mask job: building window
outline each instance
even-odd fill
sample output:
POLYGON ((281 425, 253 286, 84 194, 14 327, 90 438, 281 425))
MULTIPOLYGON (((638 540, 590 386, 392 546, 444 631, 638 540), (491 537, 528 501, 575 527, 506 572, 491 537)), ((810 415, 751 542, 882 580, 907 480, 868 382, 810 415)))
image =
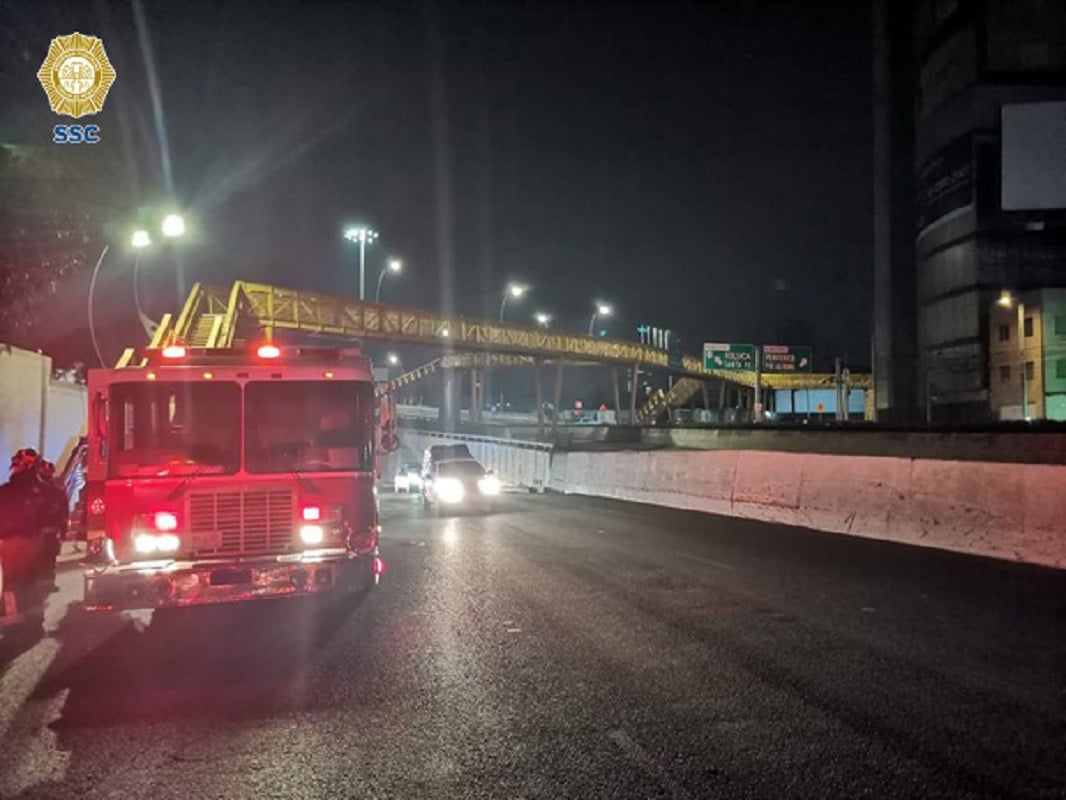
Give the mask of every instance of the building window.
POLYGON ((998 326, 998 340, 1001 342, 1005 342, 1009 341, 1010 337, 1010 329, 1009 325, 1002 324, 998 326))
POLYGON ((1054 332, 1056 336, 1066 336, 1066 314, 1056 314, 1054 317, 1054 332))
POLYGON ((1011 370, 1009 365, 1004 365, 999 367, 999 374, 1001 382, 1005 383, 1010 381, 1010 376, 1011 370))
POLYGON ((1066 358, 1060 358, 1056 360, 1056 379, 1061 380, 1066 380, 1066 358))
POLYGON ((1024 320, 1024 336, 1028 338, 1033 336, 1033 317, 1026 317, 1024 320))
POLYGON ((1028 382, 1034 380, 1035 368, 1034 362, 1030 361, 1025 363, 1025 378, 1028 382))

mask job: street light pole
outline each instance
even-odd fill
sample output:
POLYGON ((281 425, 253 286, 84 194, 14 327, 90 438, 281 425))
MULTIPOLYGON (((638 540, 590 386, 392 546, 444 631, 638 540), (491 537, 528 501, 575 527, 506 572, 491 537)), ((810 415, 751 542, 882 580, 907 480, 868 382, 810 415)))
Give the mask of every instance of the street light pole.
POLYGON ((1025 306, 1020 293, 1016 296, 1012 295, 1010 291, 1003 289, 996 304, 1006 309, 1010 308, 1012 304, 1016 304, 1017 314, 1017 333, 1020 363, 1021 383, 1021 417, 1022 421, 1028 421, 1028 393, 1026 369, 1027 363, 1026 359, 1025 334, 1025 306))
POLYGON ((365 249, 367 244, 373 242, 378 236, 377 232, 370 228, 365 226, 359 226, 347 230, 344 234, 344 238, 359 245, 359 297, 360 301, 365 301, 365 249))
POLYGON ((140 321, 145 331, 146 335, 150 338, 154 335, 156 324, 145 312, 142 306, 139 295, 139 279, 140 257, 140 249, 135 254, 134 258, 133 277, 133 292, 136 310, 140 321))
POLYGON ((1029 417, 1028 412, 1028 396, 1026 366, 1027 367, 1026 356, 1024 322, 1025 320, 1025 306, 1019 293, 1017 300, 1018 324, 1018 335, 1020 355, 1021 389, 1021 397, 1022 401, 1021 412, 1022 421, 1028 421, 1029 417))
MULTIPOLYGON (((136 229, 131 236, 128 244, 136 251, 133 272, 133 289, 135 305, 140 321, 144 327, 147 335, 152 336, 151 321, 144 312, 139 299, 139 277, 140 251, 152 244, 152 237, 146 229, 136 229)), ((103 248, 93 268, 88 291, 87 306, 88 324, 93 347, 101 367, 106 367, 95 331, 94 301, 96 284, 103 262, 112 245, 108 241, 103 248)), ((165 216, 161 228, 164 238, 176 238, 185 234, 185 223, 182 215, 173 213, 165 216)))
POLYGON ((508 285, 502 296, 499 314, 499 321, 503 323, 507 303, 510 298, 518 299, 522 297, 528 288, 520 284, 512 284, 508 285))
POLYGON ((94 320, 94 308, 93 304, 96 281, 103 261, 110 249, 110 243, 107 243, 103 248, 95 264, 91 277, 88 293, 88 309, 87 309, 89 329, 93 346, 101 367, 106 367, 96 336, 94 320))
POLYGON ((359 282, 359 296, 361 301, 365 299, 365 239, 361 238, 359 242, 360 267, 359 282))
POLYGON ((383 281, 389 271, 398 273, 402 270, 403 262, 398 259, 390 259, 385 267, 382 268, 380 272, 375 295, 375 303, 380 303, 380 297, 383 281))
MULTIPOLYGON (((516 283, 507 284, 502 296, 499 312, 499 322, 503 324, 508 300, 512 298, 519 299, 525 294, 529 287, 516 283)), ((489 366, 482 371, 482 383, 481 390, 476 394, 481 395, 487 394, 491 403, 494 392, 492 385, 492 370, 489 366)), ((500 397, 500 405, 503 406, 504 398, 501 390, 500 397)))
POLYGON ((604 317, 609 316, 612 312, 611 306, 600 303, 595 303, 595 309, 590 318, 588 330, 588 335, 593 337, 595 323, 598 317, 602 316, 604 317))

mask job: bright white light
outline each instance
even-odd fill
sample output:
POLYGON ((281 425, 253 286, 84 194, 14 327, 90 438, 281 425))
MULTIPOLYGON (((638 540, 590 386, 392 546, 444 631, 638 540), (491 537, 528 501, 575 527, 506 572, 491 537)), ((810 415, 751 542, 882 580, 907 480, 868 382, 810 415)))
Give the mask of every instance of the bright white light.
POLYGON ((389 353, 387 356, 387 360, 390 365, 397 365, 399 362, 399 357, 394 353, 389 353))
POLYGON ((157 535, 142 533, 134 536, 134 548, 137 553, 147 555, 158 553, 174 553, 180 548, 180 540, 178 536, 169 533, 157 535))
POLYGON ((138 534, 134 539, 134 547, 137 553, 148 554, 155 553, 158 549, 157 537, 150 534, 138 534))
POLYGON ((1004 308, 1011 308, 1013 304, 1014 300, 1010 292, 1006 290, 1002 290, 1000 296, 997 301, 998 305, 1004 308))
POLYGON ((465 493, 462 483, 458 479, 452 478, 440 478, 437 482, 437 494, 440 501, 444 503, 459 503, 464 499, 465 493))
POLYGON ((157 537, 157 545, 159 552, 168 553, 176 552, 180 546, 180 541, 179 537, 173 534, 162 534, 157 537))
POLYGON ((478 482, 479 489, 483 495, 492 496, 499 495, 501 491, 502 487, 501 481, 497 478, 493 476, 487 476, 480 479, 478 482))
POLYGON ((370 228, 363 226, 351 228, 345 231, 344 236, 347 240, 358 243, 365 244, 371 243, 378 238, 377 232, 370 228))
POLYGON ((608 316, 612 314, 612 307, 606 304, 598 303, 597 306, 597 314, 600 316, 608 316))
POLYGON ((527 290, 527 287, 517 284, 512 284, 508 286, 508 291, 511 296, 516 299, 522 297, 527 290))
POLYGON ((130 243, 133 248, 139 249, 150 246, 152 242, 150 234, 144 229, 134 231, 131 236, 130 243))
POLYGON ((401 272, 403 268, 403 262, 398 259, 389 259, 387 266, 390 271, 397 273, 401 272))
POLYGON ((170 512, 157 512, 154 516, 154 525, 157 530, 162 531, 173 531, 177 529, 178 523, 177 516, 170 512))
POLYGON ((538 324, 546 327, 550 323, 551 319, 551 315, 544 313, 538 313, 535 315, 535 319, 538 324))
POLYGON ((186 229, 184 220, 182 216, 178 214, 169 214, 163 219, 161 228, 164 236, 170 238, 179 237, 184 235, 186 229))
POLYGON ((324 528, 320 525, 302 525, 299 530, 300 539, 304 545, 316 545, 321 544, 324 540, 324 528))

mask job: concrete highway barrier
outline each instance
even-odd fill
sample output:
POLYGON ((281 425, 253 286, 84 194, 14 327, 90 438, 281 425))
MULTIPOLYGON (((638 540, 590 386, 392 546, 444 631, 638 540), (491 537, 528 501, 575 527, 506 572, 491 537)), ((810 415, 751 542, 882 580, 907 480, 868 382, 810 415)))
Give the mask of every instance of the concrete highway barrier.
POLYGON ((755 451, 716 451, 555 452, 548 486, 559 492, 607 497, 774 522, 832 532, 1066 568, 1066 466, 755 451))
POLYGON ((405 461, 420 461, 423 448, 436 442, 465 441, 482 463, 516 486, 604 497, 765 521, 824 531, 1066 568, 1066 465, 755 450, 553 450, 550 445, 513 439, 401 430, 402 452, 394 456, 405 461))

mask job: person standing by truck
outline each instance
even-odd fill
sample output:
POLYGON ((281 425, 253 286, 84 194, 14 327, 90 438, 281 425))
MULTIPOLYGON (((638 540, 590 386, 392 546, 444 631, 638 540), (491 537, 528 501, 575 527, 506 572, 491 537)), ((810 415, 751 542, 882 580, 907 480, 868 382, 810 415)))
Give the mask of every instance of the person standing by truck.
POLYGON ((3 605, 5 615, 18 615, 17 593, 34 582, 38 568, 41 549, 41 524, 45 490, 38 477, 37 470, 40 455, 32 448, 23 448, 16 452, 11 460, 9 481, 0 487, 0 567, 3 571, 3 605))
POLYGON ((66 531, 69 516, 67 495, 64 490, 57 485, 55 478, 55 467, 52 462, 42 459, 39 463, 37 474, 41 487, 39 523, 42 546, 38 563, 38 574, 41 579, 49 582, 53 591, 57 588, 55 584, 56 563, 66 531))

